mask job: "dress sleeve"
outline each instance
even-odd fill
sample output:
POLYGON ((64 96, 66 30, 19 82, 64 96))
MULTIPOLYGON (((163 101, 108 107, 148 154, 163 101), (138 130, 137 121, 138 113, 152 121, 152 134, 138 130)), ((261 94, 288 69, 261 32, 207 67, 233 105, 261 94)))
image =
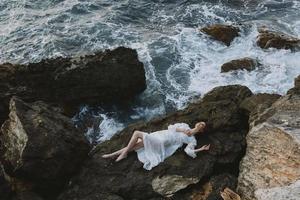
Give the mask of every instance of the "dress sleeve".
POLYGON ((192 138, 188 141, 187 145, 184 150, 186 153, 188 155, 193 158, 197 157, 196 156, 196 153, 194 151, 195 147, 197 144, 197 142, 195 138, 194 137, 190 137, 192 138))

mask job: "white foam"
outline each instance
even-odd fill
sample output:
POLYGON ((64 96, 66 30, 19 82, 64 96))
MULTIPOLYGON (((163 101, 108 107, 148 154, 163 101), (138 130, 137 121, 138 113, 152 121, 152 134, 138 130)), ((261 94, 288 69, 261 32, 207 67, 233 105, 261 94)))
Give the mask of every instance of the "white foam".
MULTIPOLYGON (((124 127, 124 125, 123 124, 118 122, 114 119, 109 117, 104 114, 100 114, 101 118, 102 116, 102 121, 99 126, 100 133, 99 134, 98 139, 97 137, 97 142, 102 142, 106 140, 108 140, 117 132, 123 129, 124 127)), ((89 130, 87 134, 90 134, 88 133, 92 131, 90 130, 89 130)))

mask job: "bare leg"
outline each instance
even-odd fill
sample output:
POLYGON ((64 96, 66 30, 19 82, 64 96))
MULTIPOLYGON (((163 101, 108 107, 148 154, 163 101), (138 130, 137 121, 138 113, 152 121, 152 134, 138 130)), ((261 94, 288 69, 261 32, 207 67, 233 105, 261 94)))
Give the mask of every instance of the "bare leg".
POLYGON ((138 139, 142 139, 143 137, 143 132, 139 131, 134 131, 134 132, 128 144, 116 160, 116 162, 117 162, 127 157, 128 152, 129 152, 134 149, 134 147, 138 141, 138 139))
MULTIPOLYGON (((102 157, 105 158, 109 158, 117 156, 121 154, 126 148, 127 147, 125 147, 121 149, 112 153, 103 155, 102 157)), ((133 148, 132 150, 136 150, 143 147, 143 140, 139 138, 137 142, 133 148)))

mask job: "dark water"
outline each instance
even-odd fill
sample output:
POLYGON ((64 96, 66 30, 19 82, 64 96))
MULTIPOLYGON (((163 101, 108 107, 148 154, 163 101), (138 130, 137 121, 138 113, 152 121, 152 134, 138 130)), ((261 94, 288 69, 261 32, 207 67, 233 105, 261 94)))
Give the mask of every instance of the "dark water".
POLYGON ((292 0, 196 0, 192 1, 184 0, 56 0, 0 0, 0 61, 20 63, 35 62, 44 58, 82 54, 88 54, 95 51, 109 48, 111 49, 121 45, 137 49, 140 60, 145 64, 148 88, 129 108, 114 107, 104 108, 95 108, 83 107, 78 115, 74 119, 76 123, 80 123, 82 116, 89 115, 100 116, 104 119, 98 128, 89 130, 88 134, 94 141, 107 139, 113 134, 131 122, 143 119, 147 120, 155 116, 186 107, 187 103, 204 94, 215 86, 233 84, 242 84, 247 86, 255 92, 284 93, 292 86, 294 77, 300 73, 300 53, 291 52, 287 50, 262 50, 256 46, 257 27, 262 25, 300 37, 300 1, 292 0), (199 32, 199 28, 215 23, 240 24, 242 29, 241 36, 235 39, 231 46, 227 47, 215 41, 210 40, 207 36, 199 32), (257 58, 264 67, 251 72, 241 71, 237 73, 220 74, 220 67, 224 62, 245 56, 257 58))

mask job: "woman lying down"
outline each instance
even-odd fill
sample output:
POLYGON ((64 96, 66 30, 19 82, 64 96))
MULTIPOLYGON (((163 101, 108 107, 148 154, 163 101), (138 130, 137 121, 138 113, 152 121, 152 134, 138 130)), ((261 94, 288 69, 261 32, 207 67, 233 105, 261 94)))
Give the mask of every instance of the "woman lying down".
POLYGON ((120 161, 125 158, 126 158, 128 153, 132 151, 136 151, 138 158, 144 165, 144 169, 149 170, 156 166, 174 153, 179 148, 184 144, 188 144, 187 145, 184 150, 191 157, 195 158, 197 152, 209 150, 210 144, 202 146, 201 148, 195 149, 197 142, 195 138, 195 134, 203 133, 206 126, 205 122, 197 122, 192 130, 187 123, 178 123, 168 126, 168 129, 149 133, 144 132, 136 130, 133 134, 127 146, 119 150, 112 153, 103 155, 103 158, 116 158, 116 162, 120 161))

